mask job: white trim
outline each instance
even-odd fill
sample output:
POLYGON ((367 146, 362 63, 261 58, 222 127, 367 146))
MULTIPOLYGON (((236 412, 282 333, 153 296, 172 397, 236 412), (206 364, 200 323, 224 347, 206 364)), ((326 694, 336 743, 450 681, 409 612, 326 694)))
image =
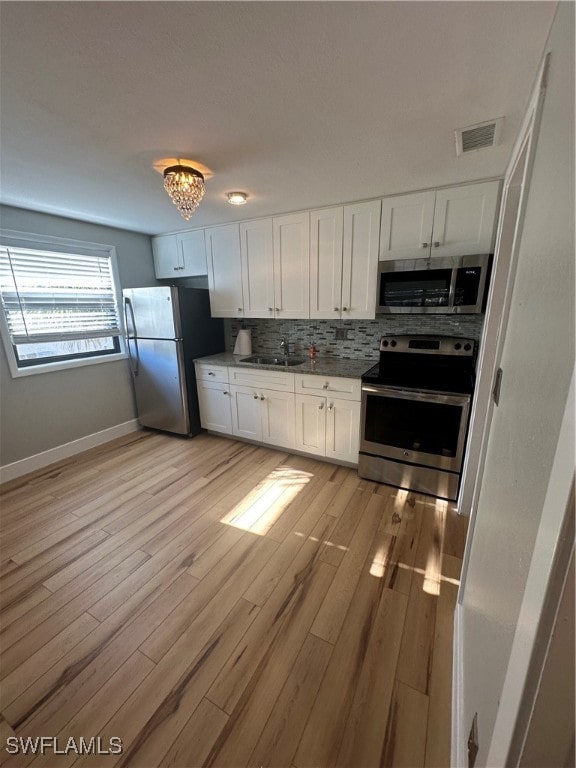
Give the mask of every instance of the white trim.
POLYGON ((573 513, 570 503, 574 478, 575 456, 574 433, 575 409, 575 370, 573 372, 553 464, 551 471, 525 589, 498 708, 487 759, 487 765, 508 765, 508 759, 519 711, 522 704, 530 663, 538 635, 539 621, 543 614, 550 577, 558 550, 564 515, 573 513))
POLYGON ((0 467, 0 483, 4 483, 62 460, 140 429, 137 419, 133 419, 110 428, 94 433, 15 462, 0 467))
POLYGON ((125 339, 124 315, 122 311, 122 288, 120 280, 115 246, 111 245, 48 235, 41 235, 14 230, 0 229, 0 243, 10 245, 15 243, 18 247, 36 249, 43 245, 60 248, 63 253, 75 251, 95 256, 105 256, 109 259, 117 308, 120 331, 119 340, 120 352, 92 357, 82 357, 71 360, 56 361, 49 363, 19 367, 3 310, 0 305, 0 336, 4 345, 9 368, 12 379, 26 376, 115 361, 128 358, 125 339))
POLYGON ((451 756, 450 767, 455 768, 463 768, 467 763, 467 758, 463 750, 466 742, 461 733, 462 718, 461 705, 464 700, 463 685, 463 661, 462 652, 463 648, 462 637, 462 606, 457 602, 454 615, 453 645, 452 680, 452 704, 451 727, 451 756))

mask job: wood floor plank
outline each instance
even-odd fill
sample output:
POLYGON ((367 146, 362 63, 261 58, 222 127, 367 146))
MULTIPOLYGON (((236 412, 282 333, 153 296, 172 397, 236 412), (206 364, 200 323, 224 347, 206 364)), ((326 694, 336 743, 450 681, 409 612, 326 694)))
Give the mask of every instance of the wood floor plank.
MULTIPOLYGON (((327 595, 318 613, 310 632, 328 642, 335 644, 341 629, 362 572, 376 532, 380 525, 382 513, 382 499, 374 494, 367 494, 363 490, 358 515, 359 520, 327 595), (366 500, 366 506, 362 509, 364 500, 366 500)), ((330 538, 339 540, 335 530, 330 533, 330 538)), ((322 550, 321 558, 326 562, 326 550, 322 550)), ((350 503, 357 509, 354 496, 350 503)), ((340 520, 345 520, 346 512, 340 520)))
MULTIPOLYGON (((99 760, 99 768, 110 768, 115 765, 126 767, 156 766, 163 758, 202 699, 211 682, 254 619, 260 609, 241 599, 200 648, 198 654, 188 655, 181 653, 180 648, 173 648, 146 678, 141 685, 107 724, 103 731, 104 737, 121 732, 126 749, 121 757, 110 755, 99 760)), ((88 758, 78 764, 90 766, 88 758)))
POLYGON ((454 613, 456 605, 462 560, 444 554, 442 565, 442 573, 443 577, 438 598, 429 691, 430 706, 427 722, 426 750, 424 764, 426 768, 444 768, 450 761, 451 742, 450 738, 451 730, 452 657, 453 653, 453 635, 454 613))
MULTIPOLYGON (((383 750, 379 765, 397 768, 412 768, 424 765, 424 759, 426 740, 426 729, 429 707, 429 701, 427 696, 397 681, 393 694, 383 750)), ((450 764, 450 758, 448 753, 441 768, 447 768, 450 764)))
POLYGON ((196 579, 181 571, 176 571, 169 580, 159 579, 143 586, 141 593, 136 595, 99 626, 59 662, 49 670, 4 710, 5 717, 17 731, 37 734, 56 733, 88 701, 149 635, 197 584, 196 579))
MULTIPOLYGON (((309 573, 300 583, 302 587, 300 594, 296 588, 293 599, 291 594, 273 621, 278 627, 263 656, 257 661, 245 686, 238 685, 239 679, 235 679, 231 694, 226 697, 227 707, 224 711, 230 711, 230 718, 212 748, 205 762, 205 767, 234 768, 247 764, 260 736, 262 729, 272 712, 301 650, 318 609, 334 576, 333 567, 316 559, 309 573)), ((256 639, 253 635, 248 642, 241 641, 226 666, 229 676, 230 664, 243 661, 240 655, 254 655, 250 643, 256 639)), ((221 694, 222 688, 214 685, 206 696, 212 700, 212 696, 221 694)), ((265 605, 252 626, 259 624, 267 609, 265 605)), ((246 638, 252 634, 252 627, 246 634, 246 638)), ((268 602, 273 603, 273 595, 268 602)), ((220 673, 220 681, 225 673, 220 673)), ((261 633, 264 627, 258 627, 261 633)))
POLYGON ((332 645, 310 634, 306 639, 284 686, 251 756, 248 765, 255 768, 267 765, 290 766, 298 745, 333 650, 332 645))
POLYGON ((97 757, 10 755, 10 768, 90 768, 180 766, 307 768, 445 767, 449 760, 453 615, 467 525, 450 503, 360 479, 354 469, 206 433, 190 440, 142 430, 45 468, 0 488, 2 506, 0 564, 2 673, 6 683, 2 722, 8 735, 124 736, 126 754, 97 757))
MULTIPOLYGON (((315 593, 315 584, 321 578, 327 589, 335 573, 335 568, 319 561, 320 543, 307 540, 266 602, 253 626, 222 671, 210 690, 208 698, 226 712, 230 713, 235 708, 244 692, 249 685, 254 671, 269 654, 269 650, 281 635, 285 634, 299 617, 304 605, 308 605, 307 598, 309 593, 315 593)), ((320 606, 313 603, 310 624, 312 623, 320 606)), ((326 530, 333 522, 326 516, 326 530)))
POLYGON ((229 717, 205 697, 200 703, 174 741, 171 747, 159 764, 159 768, 190 768, 190 766, 202 766, 209 753, 212 746, 220 734, 229 717))
MULTIPOLYGON (((155 666, 153 662, 136 650, 99 690, 72 718, 57 734, 60 743, 66 744, 70 738, 75 738, 78 744, 80 737, 87 738, 87 734, 97 734, 124 703, 129 696, 135 691, 155 666)), ((54 755, 47 753, 43 756, 37 757, 31 764, 33 768, 54 768, 54 755)), ((58 756, 58 768, 69 768, 77 759, 77 755, 73 751, 67 756, 58 756)), ((91 761, 95 762, 97 758, 93 756, 91 761)))

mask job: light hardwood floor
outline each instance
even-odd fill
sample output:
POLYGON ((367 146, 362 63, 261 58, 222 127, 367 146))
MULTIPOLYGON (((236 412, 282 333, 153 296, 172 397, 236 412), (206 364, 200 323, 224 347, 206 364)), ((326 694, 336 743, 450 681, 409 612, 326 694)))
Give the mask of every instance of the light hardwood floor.
POLYGON ((175 766, 318 768, 330 766, 411 768, 449 765, 453 614, 467 525, 448 503, 359 479, 354 470, 206 434, 187 440, 142 431, 2 487, 1 644, 0 764, 58 768, 66 766, 149 768, 175 766), (113 735, 123 740, 122 755, 32 754, 10 756, 4 749, 6 735, 57 737, 60 750, 73 738, 100 736, 105 748, 113 735))

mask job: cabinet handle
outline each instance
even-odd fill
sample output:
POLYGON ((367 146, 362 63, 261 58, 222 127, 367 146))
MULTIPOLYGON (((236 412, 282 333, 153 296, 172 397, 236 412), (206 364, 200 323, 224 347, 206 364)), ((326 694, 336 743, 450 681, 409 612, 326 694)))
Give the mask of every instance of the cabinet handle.
POLYGON ((319 411, 324 409, 324 405, 326 404, 322 403, 318 406, 319 411))
POLYGON ((180 268, 178 267, 175 267, 173 268, 175 272, 176 271, 180 268))
POLYGON ((334 406, 333 402, 332 404, 331 402, 328 406, 328 410, 331 411, 333 410, 334 406))
POLYGON ((280 308, 276 307, 275 310, 276 312, 280 312, 281 311, 280 308))
POLYGON ((215 373, 210 371, 209 373, 208 371, 208 376, 215 376, 215 373))
POLYGON ((265 397, 261 395, 260 398, 261 401, 264 401, 265 399, 265 397))
POLYGON ((257 400, 258 399, 258 395, 255 393, 254 392, 253 399, 257 400))
POLYGON ((244 310, 242 308, 238 308, 238 312, 242 312, 244 310))
POLYGON ((339 311, 339 307, 335 307, 334 310, 334 311, 338 312, 336 311, 339 311))
POLYGON ((269 312, 273 312, 275 310, 271 307, 269 307, 268 310, 269 312))
POLYGON ((327 383, 324 383, 323 388, 325 390, 327 390, 329 387, 329 382, 325 382, 327 383))
POLYGON ((433 243, 434 247, 437 248, 440 246, 440 242, 437 241, 433 243))
POLYGON ((345 312, 349 310, 348 309, 347 307, 343 307, 343 311, 345 312))
POLYGON ((225 395, 229 395, 229 391, 223 391, 224 396, 225 395))
POLYGON ((427 248, 429 247, 429 243, 425 242, 423 243, 422 244, 422 248, 427 248))

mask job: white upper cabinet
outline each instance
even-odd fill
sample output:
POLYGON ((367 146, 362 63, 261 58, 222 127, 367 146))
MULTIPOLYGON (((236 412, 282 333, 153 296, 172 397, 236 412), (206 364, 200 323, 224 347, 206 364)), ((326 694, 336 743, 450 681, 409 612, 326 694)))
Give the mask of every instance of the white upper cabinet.
POLYGON ((205 234, 208 268, 208 277, 211 311, 212 317, 244 317, 244 303, 243 299, 239 228, 238 223, 205 229, 205 234))
POLYGON ((430 252, 432 230, 434 215, 435 191, 383 198, 382 207, 379 260, 384 260, 417 258, 428 256, 430 252))
POLYGON ((493 252, 499 187, 499 182, 495 181, 440 190, 436 192, 432 241, 432 256, 454 256, 493 252))
POLYGON ((344 211, 343 207, 338 207, 310 212, 310 318, 328 319, 339 318, 341 314, 342 284, 342 260, 343 226, 344 211))
POLYGON ((244 317, 256 317, 261 318, 274 317, 274 283, 272 218, 240 223, 240 243, 244 305, 244 317))
POLYGON ((380 245, 380 260, 469 255, 493 251, 499 187, 499 181, 493 181, 383 199, 380 245))
POLYGON ((381 201, 371 201, 342 207, 312 211, 310 217, 310 317, 328 319, 336 318, 353 319, 369 319, 375 316, 375 295, 374 288, 377 270, 381 201))
POLYGON ((377 273, 381 205, 379 200, 344 206, 342 289, 342 317, 348 319, 370 319, 375 317, 375 285, 377 273))
POLYGON ((185 233, 152 237, 152 245, 156 278, 167 279, 206 275, 207 271, 204 230, 195 230, 185 233))
POLYGON ((273 218, 273 259, 274 281, 274 316, 281 319, 305 319, 310 316, 309 301, 309 212, 300 213, 273 218))

